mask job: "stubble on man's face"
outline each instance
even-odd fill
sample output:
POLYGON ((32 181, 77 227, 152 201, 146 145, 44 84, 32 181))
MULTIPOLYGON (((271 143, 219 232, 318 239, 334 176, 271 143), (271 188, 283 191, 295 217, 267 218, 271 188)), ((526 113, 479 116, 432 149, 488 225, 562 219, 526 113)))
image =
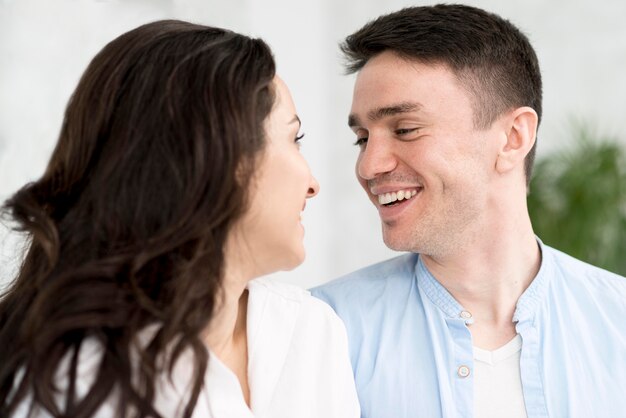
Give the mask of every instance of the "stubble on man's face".
POLYGON ((352 128, 358 138, 366 137, 367 141, 362 144, 356 170, 359 181, 378 210, 381 217, 384 242, 389 248, 400 251, 412 251, 434 256, 442 256, 471 241, 480 225, 487 199, 487 185, 492 167, 485 150, 486 132, 475 130, 473 104, 469 94, 452 71, 444 66, 408 61, 386 52, 370 60, 360 72, 356 82, 351 113, 353 123, 352 128), (412 189, 419 192, 411 199, 392 204, 396 209, 379 204, 377 192, 412 189), (414 104, 408 111, 386 112, 383 117, 371 117, 379 114, 379 109, 402 109, 406 103, 414 104), (409 131, 410 135, 400 134, 409 131))

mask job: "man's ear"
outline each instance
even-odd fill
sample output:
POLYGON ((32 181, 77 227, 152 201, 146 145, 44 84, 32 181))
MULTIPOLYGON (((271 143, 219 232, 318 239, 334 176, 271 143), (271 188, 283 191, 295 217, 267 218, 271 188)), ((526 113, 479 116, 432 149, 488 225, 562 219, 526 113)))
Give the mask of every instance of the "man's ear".
POLYGON ((535 143, 538 123, 538 117, 536 112, 531 107, 521 107, 514 110, 508 115, 506 128, 507 130, 506 140, 501 143, 496 162, 496 170, 501 174, 512 170, 520 165, 523 167, 525 158, 535 143))

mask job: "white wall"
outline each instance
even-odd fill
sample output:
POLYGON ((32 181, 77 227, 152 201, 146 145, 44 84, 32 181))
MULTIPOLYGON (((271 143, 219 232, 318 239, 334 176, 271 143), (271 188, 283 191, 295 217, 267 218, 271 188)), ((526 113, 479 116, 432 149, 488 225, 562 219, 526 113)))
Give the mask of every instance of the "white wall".
MULTIPOLYGON (((294 272, 277 274, 279 278, 309 287, 364 265, 389 257, 393 253, 381 243, 378 217, 352 175, 357 152, 346 119, 350 105, 353 76, 343 76, 337 42, 372 18, 408 5, 428 4, 420 1, 324 0, 306 2, 293 0, 123 0, 113 1, 77 0, 0 0, 0 200, 4 200, 21 185, 41 175, 56 140, 66 102, 88 62, 104 44, 118 35, 142 23, 163 18, 175 18, 224 27, 266 39, 275 51, 279 73, 291 88, 306 134, 302 150, 321 184, 321 194, 307 205, 305 216, 307 261, 294 272)), ((626 2, 617 0, 574 2, 562 0, 528 0, 524 2, 476 0, 469 3, 500 14, 519 26, 531 39, 539 56, 544 79, 544 121, 539 134, 539 154, 565 146, 569 138, 568 125, 573 116, 593 122, 603 132, 626 137, 620 130, 626 108, 626 26, 621 23, 626 13, 626 2)), ((15 248, 19 240, 0 226, 0 285, 12 275, 16 265, 15 248)))

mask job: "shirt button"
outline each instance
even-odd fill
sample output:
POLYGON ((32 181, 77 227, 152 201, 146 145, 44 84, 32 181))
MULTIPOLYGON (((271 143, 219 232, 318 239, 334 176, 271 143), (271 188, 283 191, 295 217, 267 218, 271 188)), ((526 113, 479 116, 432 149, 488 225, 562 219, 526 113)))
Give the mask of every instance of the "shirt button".
POLYGON ((460 313, 460 317, 464 319, 468 319, 472 318, 472 314, 468 311, 463 311, 460 313))
POLYGON ((469 367, 463 365, 459 367, 457 371, 459 377, 464 378, 468 377, 470 375, 470 371, 469 367))

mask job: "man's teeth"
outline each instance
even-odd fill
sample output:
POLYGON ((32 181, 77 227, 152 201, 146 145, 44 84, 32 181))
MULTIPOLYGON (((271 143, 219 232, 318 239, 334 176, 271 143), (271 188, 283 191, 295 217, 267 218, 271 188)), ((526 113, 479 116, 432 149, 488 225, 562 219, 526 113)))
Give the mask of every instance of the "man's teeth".
POLYGON ((396 201, 407 200, 411 198, 417 194, 417 190, 413 189, 414 190, 402 190, 395 192, 387 193, 378 195, 379 204, 388 204, 396 201))

